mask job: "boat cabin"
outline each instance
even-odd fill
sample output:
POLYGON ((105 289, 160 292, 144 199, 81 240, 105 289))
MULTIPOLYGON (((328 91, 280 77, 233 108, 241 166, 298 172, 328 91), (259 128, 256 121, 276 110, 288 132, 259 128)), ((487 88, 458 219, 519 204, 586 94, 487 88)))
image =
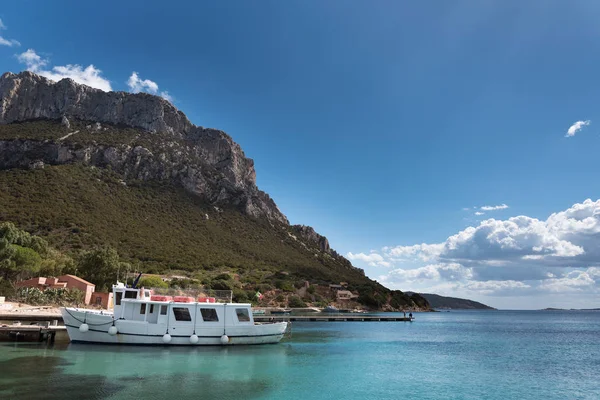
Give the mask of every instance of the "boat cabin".
POLYGON ((191 334, 195 331, 204 331, 208 334, 222 332, 223 327, 242 326, 254 325, 251 308, 251 304, 225 303, 217 303, 213 297, 201 297, 197 298, 186 296, 170 296, 154 295, 151 290, 130 288, 120 283, 113 285, 113 290, 115 302, 114 311, 114 319, 135 322, 146 325, 148 334, 164 332, 165 325, 174 333, 191 334))

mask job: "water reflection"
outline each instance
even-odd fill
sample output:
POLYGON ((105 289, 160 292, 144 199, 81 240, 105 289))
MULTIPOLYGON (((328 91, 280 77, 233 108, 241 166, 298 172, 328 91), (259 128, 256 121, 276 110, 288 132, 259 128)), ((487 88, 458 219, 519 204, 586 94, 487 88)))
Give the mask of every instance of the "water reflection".
POLYGON ((19 344, 0 347, 0 356, 9 358, 0 362, 0 398, 25 398, 29 399, 56 398, 100 399, 112 396, 116 398, 160 398, 164 398, 164 393, 173 393, 177 399, 197 398, 200 392, 203 398, 239 399, 241 393, 243 398, 263 397, 269 390, 278 389, 281 383, 278 379, 272 379, 273 372, 286 370, 289 347, 284 345, 265 346, 217 347, 178 347, 112 346, 73 344, 65 346, 23 345, 19 344))

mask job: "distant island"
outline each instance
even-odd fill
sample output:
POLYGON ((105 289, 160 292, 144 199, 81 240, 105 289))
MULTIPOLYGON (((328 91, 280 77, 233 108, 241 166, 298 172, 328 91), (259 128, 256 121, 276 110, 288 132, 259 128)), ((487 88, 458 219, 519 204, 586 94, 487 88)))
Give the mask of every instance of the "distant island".
MULTIPOLYGON (((495 310, 495 308, 489 306, 472 300, 451 297, 441 296, 436 294, 418 293, 422 296, 427 300, 432 308, 437 309, 478 309, 495 310)), ((413 292, 404 292, 408 294, 413 292)))

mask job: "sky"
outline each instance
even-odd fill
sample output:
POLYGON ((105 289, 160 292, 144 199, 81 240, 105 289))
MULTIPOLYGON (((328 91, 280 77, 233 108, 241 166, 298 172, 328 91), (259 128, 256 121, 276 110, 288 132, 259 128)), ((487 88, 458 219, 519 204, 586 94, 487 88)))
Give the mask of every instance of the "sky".
POLYGON ((589 1, 457 1, 434 0, 426 2, 336 0, 328 1, 126 2, 24 1, 4 3, 0 9, 0 70, 14 72, 28 69, 58 81, 65 76, 103 90, 144 91, 167 98, 196 124, 228 131, 255 162, 258 187, 269 193, 293 224, 311 225, 370 277, 391 288, 470 298, 498 308, 531 309, 550 307, 581 308, 600 307, 600 181, 597 177, 600 136, 598 67, 600 63, 600 3, 589 1))

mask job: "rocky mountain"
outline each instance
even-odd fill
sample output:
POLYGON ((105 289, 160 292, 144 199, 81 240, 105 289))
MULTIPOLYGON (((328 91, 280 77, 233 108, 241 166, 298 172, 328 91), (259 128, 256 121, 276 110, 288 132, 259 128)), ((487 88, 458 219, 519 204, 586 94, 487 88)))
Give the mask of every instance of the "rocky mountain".
POLYGON ((46 238, 53 246, 65 251, 76 251, 99 245, 109 245, 117 249, 124 258, 143 269, 158 272, 168 269, 195 270, 236 270, 242 280, 256 283, 272 277, 271 284, 285 286, 276 271, 287 271, 294 284, 309 280, 323 283, 347 281, 352 289, 361 293, 363 304, 391 304, 395 307, 427 307, 426 301, 419 297, 412 298, 398 291, 390 291, 364 276, 364 272, 331 249, 328 240, 308 226, 291 225, 272 199, 257 187, 254 163, 224 131, 193 125, 185 115, 163 98, 142 93, 106 92, 78 84, 68 78, 55 82, 29 72, 3 74, 0 79, 0 221, 12 221, 22 228, 46 238))
MULTIPOLYGON (((420 293, 420 295, 426 299, 429 303, 432 308, 439 309, 483 309, 494 310, 495 308, 486 305, 475 301, 466 299, 442 296, 441 295, 425 293, 420 293)), ((411 294, 413 292, 406 292, 407 294, 411 294)))
POLYGON ((108 146, 91 143, 87 146, 76 148, 58 139, 53 143, 34 141, 0 141, 0 168, 24 167, 36 162, 54 165, 79 161, 89 165, 108 166, 124 174, 127 179, 158 180, 175 180, 189 191, 215 204, 234 204, 253 217, 264 217, 286 223, 287 219, 268 195, 257 188, 253 159, 246 157, 239 145, 223 131, 195 126, 169 102, 160 97, 142 93, 106 92, 76 83, 70 78, 55 82, 30 72, 15 74, 8 72, 0 76, 0 124, 8 124, 39 119, 63 120, 65 127, 70 127, 70 121, 91 121, 96 124, 86 126, 88 131, 96 133, 100 139, 106 128, 102 124, 138 128, 152 135, 161 136, 161 148, 152 149, 141 146, 108 146))

